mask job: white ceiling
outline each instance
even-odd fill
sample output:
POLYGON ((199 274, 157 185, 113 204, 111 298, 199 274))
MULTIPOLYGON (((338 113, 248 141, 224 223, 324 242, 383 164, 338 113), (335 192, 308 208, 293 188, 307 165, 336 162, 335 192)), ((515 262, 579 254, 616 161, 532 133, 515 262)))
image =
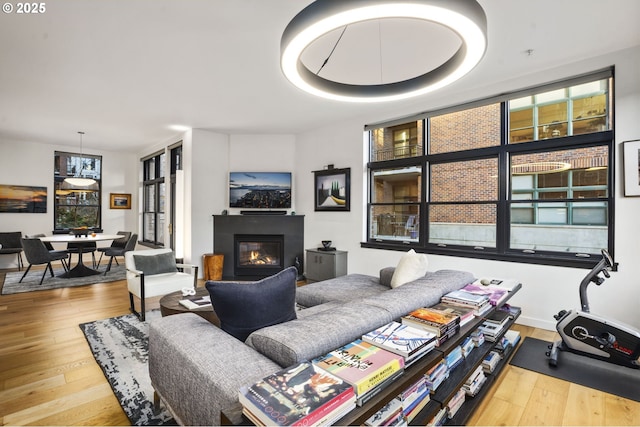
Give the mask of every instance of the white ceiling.
MULTIPOLYGON (((37 15, 0 14, 0 139, 71 145, 79 144, 78 130, 86 131, 83 147, 133 151, 177 137, 173 124, 234 134, 298 133, 346 119, 383 120, 397 117, 400 111, 416 112, 443 105, 445 95, 493 85, 512 78, 614 51, 640 45, 640 0, 479 0, 488 17, 488 49, 482 62, 467 76, 447 88, 408 102, 372 105, 345 104, 313 97, 292 86, 283 76, 279 67, 280 36, 290 19, 311 2, 307 0, 47 0, 45 13, 37 15)), ((438 48, 441 43, 424 40, 438 48)))

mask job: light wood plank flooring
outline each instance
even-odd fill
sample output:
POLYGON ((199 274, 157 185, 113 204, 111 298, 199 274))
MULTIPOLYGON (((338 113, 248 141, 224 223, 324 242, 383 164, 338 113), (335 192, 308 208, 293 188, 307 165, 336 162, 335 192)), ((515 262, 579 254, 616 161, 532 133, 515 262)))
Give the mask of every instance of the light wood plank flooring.
MULTIPOLYGON (((124 281, 82 287, 0 296, 0 425, 128 425, 128 420, 118 403, 100 369, 96 364, 78 324, 128 313, 128 295, 124 281)), ((508 365, 470 421, 470 425, 640 425, 640 403, 620 398, 508 365)), ((517 325, 522 334, 548 340, 555 339, 552 332, 517 325)))

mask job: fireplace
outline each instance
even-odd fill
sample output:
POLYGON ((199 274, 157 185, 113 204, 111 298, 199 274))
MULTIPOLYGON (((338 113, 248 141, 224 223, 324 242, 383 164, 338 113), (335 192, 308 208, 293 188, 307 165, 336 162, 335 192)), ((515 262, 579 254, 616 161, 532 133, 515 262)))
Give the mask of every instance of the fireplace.
POLYGON ((284 267, 284 235, 256 235, 234 234, 235 259, 234 276, 267 276, 281 271, 284 267))
POLYGON ((213 215, 214 226, 213 231, 214 243, 213 252, 224 255, 223 270, 223 280, 256 280, 276 273, 287 267, 294 266, 296 262, 304 259, 304 215, 213 215), (268 253, 268 260, 262 256, 262 261, 251 261, 250 252, 256 246, 263 246, 268 253), (237 238, 246 244, 241 248, 249 251, 249 258, 245 257, 241 260, 239 256, 237 238), (275 254, 280 258, 277 265, 270 258, 275 254), (279 243, 274 242, 276 236, 279 243), (241 271, 236 271, 239 266, 241 271))

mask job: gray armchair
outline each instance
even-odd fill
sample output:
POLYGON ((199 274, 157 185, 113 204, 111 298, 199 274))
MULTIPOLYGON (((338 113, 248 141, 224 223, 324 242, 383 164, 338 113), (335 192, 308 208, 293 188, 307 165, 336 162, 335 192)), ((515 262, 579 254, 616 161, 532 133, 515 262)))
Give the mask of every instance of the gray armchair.
POLYGON ((17 260, 18 270, 20 271, 23 265, 22 254, 23 249, 21 244, 22 232, 0 232, 0 255, 15 254, 17 255, 17 260))
POLYGON ((44 271, 39 284, 41 285, 48 270, 53 278, 54 275, 51 263, 53 261, 66 259, 67 255, 66 251, 56 251, 50 252, 44 244, 39 238, 22 238, 21 241, 22 246, 29 265, 21 278, 19 282, 23 280, 33 265, 39 265, 46 264, 44 271))

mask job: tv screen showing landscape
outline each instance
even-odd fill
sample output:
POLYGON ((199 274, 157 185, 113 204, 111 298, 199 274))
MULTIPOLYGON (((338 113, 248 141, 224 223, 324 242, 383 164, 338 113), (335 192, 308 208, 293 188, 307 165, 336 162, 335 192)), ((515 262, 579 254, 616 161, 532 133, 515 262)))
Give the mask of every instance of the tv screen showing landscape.
POLYGON ((291 193, 292 181, 290 172, 231 172, 229 182, 229 204, 231 208, 274 209, 286 209, 291 208, 291 193))

